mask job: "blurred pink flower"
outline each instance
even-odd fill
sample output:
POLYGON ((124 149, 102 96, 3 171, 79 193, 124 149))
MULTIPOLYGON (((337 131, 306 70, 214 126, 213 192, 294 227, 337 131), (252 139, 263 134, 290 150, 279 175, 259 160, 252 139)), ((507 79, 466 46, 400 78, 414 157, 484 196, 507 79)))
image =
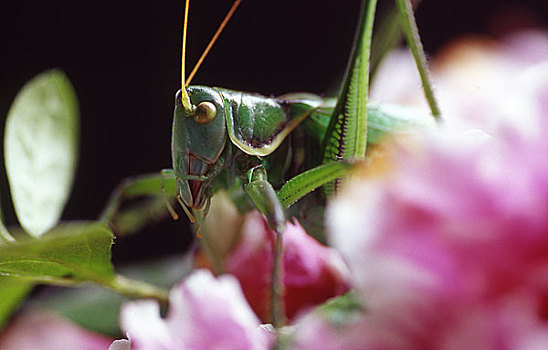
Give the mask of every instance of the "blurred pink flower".
POLYGON ((42 312, 26 312, 19 316, 7 329, 3 330, 0 336, 0 350, 15 350, 30 349, 51 350, 70 349, 93 350, 106 350, 112 340, 108 338, 86 330, 52 313, 42 312))
POLYGON ((208 270, 202 269, 194 272, 180 284, 171 290, 169 298, 169 309, 165 319, 161 317, 159 305, 156 301, 148 300, 141 300, 128 303, 122 306, 120 323, 131 342, 131 350, 137 350, 222 349, 253 350, 268 349, 272 335, 260 328, 260 322, 247 303, 237 281, 233 276, 225 275, 215 278, 208 270))
MULTIPOLYGON (((340 255, 334 250, 323 245, 307 234, 301 225, 296 222, 287 222, 283 237, 283 278, 285 295, 284 300, 286 315, 291 319, 300 312, 325 301, 329 298, 336 296, 348 291, 349 272, 340 255)), ((275 232, 269 229, 266 219, 257 210, 246 215, 239 242, 230 254, 226 262, 226 271, 237 277, 251 306, 263 321, 269 320, 271 276, 275 238, 275 232)))
MULTIPOLYGON (((529 105, 529 89, 522 89, 523 74, 527 74, 527 70, 548 62, 548 31, 529 30, 514 33, 497 41, 485 36, 468 36, 455 41, 442 50, 432 61, 432 72, 436 93, 445 122, 451 125, 462 128, 480 128, 489 133, 495 132, 501 119, 505 119, 519 129, 523 114, 534 114, 529 105)), ((415 65, 408 50, 396 50, 384 60, 378 71, 372 84, 371 95, 373 100, 380 102, 390 102, 408 105, 419 106, 428 111, 415 65)))
POLYGON ((129 340, 123 339, 119 339, 121 340, 116 340, 112 343, 108 349, 109 350, 130 350, 131 348, 131 344, 129 340))
POLYGON ((298 321, 294 345, 295 349, 473 349, 548 349, 548 136, 548 69, 541 65, 525 70, 513 86, 528 104, 527 113, 515 115, 519 122, 503 118, 492 123, 491 137, 479 131, 464 132, 448 128, 410 140, 396 141, 389 162, 391 170, 386 174, 355 184, 333 202, 327 213, 331 244, 338 248, 349 265, 353 280, 367 308, 366 315, 354 315, 345 326, 331 324, 318 312, 307 315, 298 321))

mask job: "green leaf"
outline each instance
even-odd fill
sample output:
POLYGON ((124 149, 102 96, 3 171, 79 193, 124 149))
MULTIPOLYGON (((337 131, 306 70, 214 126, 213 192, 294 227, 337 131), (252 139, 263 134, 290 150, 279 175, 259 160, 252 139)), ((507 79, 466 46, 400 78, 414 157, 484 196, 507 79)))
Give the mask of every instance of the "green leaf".
POLYGON ((78 107, 76 95, 67 77, 60 70, 50 70, 39 75, 26 84, 16 97, 10 109, 7 117, 4 144, 6 169, 16 214, 23 228, 33 236, 39 236, 54 226, 58 221, 69 195, 73 180, 77 156, 79 126, 78 115, 78 107))
POLYGON ((22 277, 32 281, 58 284, 91 281, 105 285, 110 284, 114 277, 113 269, 110 260, 110 250, 113 240, 113 234, 104 224, 96 222, 75 222, 61 225, 43 235, 40 239, 31 239, 0 247, 0 275, 22 277))
POLYGON ((15 310, 20 303, 21 303, 32 288, 33 284, 32 282, 11 277, 0 277, 0 330, 3 328, 9 317, 15 310))
POLYGON ((47 311, 52 310, 75 323, 89 330, 115 337, 121 337, 118 324, 119 309, 123 302, 128 301, 125 297, 111 290, 98 287, 94 285, 87 285, 81 288, 72 288, 60 290, 54 292, 49 290, 41 296, 37 298, 32 298, 26 303, 25 308, 34 311, 47 311))
MULTIPOLYGON (((57 290, 53 293, 49 291, 32 299, 26 304, 27 308, 49 309, 57 312, 87 329, 115 337, 121 337, 118 324, 119 306, 128 299, 113 291, 92 285, 88 285, 81 288, 57 290)), ((130 277, 167 288, 178 282, 191 271, 193 258, 191 252, 186 255, 166 258, 160 260, 150 261, 119 269, 121 273, 130 277)))

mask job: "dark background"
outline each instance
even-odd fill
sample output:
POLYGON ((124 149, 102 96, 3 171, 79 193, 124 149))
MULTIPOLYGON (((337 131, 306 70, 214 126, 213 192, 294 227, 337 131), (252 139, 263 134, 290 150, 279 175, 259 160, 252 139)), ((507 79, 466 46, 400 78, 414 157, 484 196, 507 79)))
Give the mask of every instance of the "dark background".
MULTIPOLYGON (((183 0, 147 2, 109 1, 42 0, 38 1, 3 1, 0 7, 0 114, 3 123, 11 102, 24 83, 43 70, 56 67, 64 70, 72 81, 79 97, 81 113, 81 142, 80 159, 73 192, 64 215, 65 219, 95 219, 100 212, 110 192, 123 178, 133 175, 153 172, 170 167, 170 134, 174 93, 180 85, 180 61, 183 0)), ((193 82, 267 94, 280 94, 293 91, 305 91, 323 94, 335 92, 342 77, 357 19, 360 1, 264 0, 244 0, 193 82)), ((510 1, 494 0, 424 0, 416 13, 426 51, 433 55, 446 42, 465 33, 480 33, 496 35, 512 27, 526 25, 546 25, 548 18, 545 0, 510 1)), ((115 247, 115 258, 124 260, 182 251, 190 236, 186 219, 149 228, 115 247)), ((193 0, 191 4, 187 66, 192 67, 231 4, 231 0, 193 0)), ((5 194, 1 200, 9 223, 15 223, 12 209, 5 194)), ((2 177, 0 189, 3 194, 7 192, 7 181, 2 177)), ((380 1, 381 10, 389 1, 380 1)))

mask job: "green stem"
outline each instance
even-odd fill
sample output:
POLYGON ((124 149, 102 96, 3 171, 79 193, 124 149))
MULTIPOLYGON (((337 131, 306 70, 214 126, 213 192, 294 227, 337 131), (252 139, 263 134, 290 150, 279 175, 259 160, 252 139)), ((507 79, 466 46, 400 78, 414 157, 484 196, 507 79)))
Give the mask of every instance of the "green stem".
POLYGON ((112 290, 118 293, 131 298, 150 298, 155 299, 163 303, 167 304, 168 300, 168 291, 161 288, 142 281, 133 280, 120 275, 113 276, 114 278, 107 280, 82 280, 58 277, 42 276, 13 275, 13 277, 29 280, 37 283, 68 287, 79 287, 86 283, 90 282, 112 290))
POLYGON ((106 283, 103 281, 99 282, 101 285, 126 296, 134 298, 153 298, 167 305, 169 292, 166 290, 142 281, 133 280, 117 274, 114 278, 106 283))
POLYGON ((400 21, 409 47, 416 63, 422 82, 424 92, 434 118, 439 121, 441 114, 435 97, 429 72, 427 66, 427 62, 423 47, 421 42, 412 7, 410 0, 396 0, 400 16, 400 21))

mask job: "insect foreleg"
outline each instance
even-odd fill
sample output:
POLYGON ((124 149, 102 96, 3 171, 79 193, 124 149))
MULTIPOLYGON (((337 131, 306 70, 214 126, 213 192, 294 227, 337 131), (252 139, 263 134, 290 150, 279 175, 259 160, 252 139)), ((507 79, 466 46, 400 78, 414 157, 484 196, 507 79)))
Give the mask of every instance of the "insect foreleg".
POLYGON ((176 177, 175 173, 173 169, 164 169, 160 171, 161 183, 161 187, 162 197, 170 214, 174 220, 178 220, 178 215, 175 211, 171 204, 171 201, 170 201, 165 189, 165 181, 168 180, 172 181, 176 181, 176 177))
POLYGON ((259 165, 249 170, 247 174, 247 184, 243 185, 245 190, 259 211, 265 215, 268 221, 270 228, 280 233, 284 232, 285 224, 285 219, 284 209, 273 187, 268 181, 266 171, 262 165, 259 165))
POLYGON ((169 171, 173 174, 172 169, 165 171, 126 179, 118 185, 111 195, 103 211, 100 216, 100 220, 112 226, 116 216, 118 215, 120 206, 126 200, 142 196, 157 196, 163 194, 166 201, 170 202, 176 193, 175 176, 169 176, 169 171))
POLYGON ((282 233, 285 227, 285 216, 284 209, 275 191, 272 186, 268 181, 266 171, 261 164, 249 170, 247 174, 247 179, 248 183, 244 185, 244 188, 255 205, 266 217, 269 225, 276 233, 276 238, 274 252, 274 259, 272 273, 271 295, 272 321, 275 327, 281 327, 284 322, 283 290, 282 277, 282 238, 282 233))
POLYGON ((214 179, 220 174, 223 169, 223 161, 220 159, 217 163, 213 164, 210 170, 204 175, 192 175, 188 174, 182 175, 178 179, 185 180, 207 181, 213 179, 214 179))

